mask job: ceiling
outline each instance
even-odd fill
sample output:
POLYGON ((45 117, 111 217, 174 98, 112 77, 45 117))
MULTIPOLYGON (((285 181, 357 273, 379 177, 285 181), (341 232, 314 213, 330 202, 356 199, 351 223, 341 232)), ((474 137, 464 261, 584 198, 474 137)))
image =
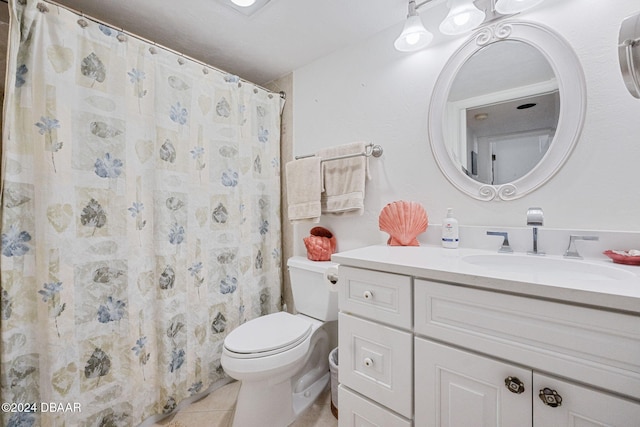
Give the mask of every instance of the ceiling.
POLYGON ((407 12, 407 0, 271 0, 263 9, 248 17, 217 0, 58 0, 57 2, 118 28, 142 37, 255 83, 262 84, 269 82, 334 51, 363 40, 393 25, 398 25, 399 31, 407 12))

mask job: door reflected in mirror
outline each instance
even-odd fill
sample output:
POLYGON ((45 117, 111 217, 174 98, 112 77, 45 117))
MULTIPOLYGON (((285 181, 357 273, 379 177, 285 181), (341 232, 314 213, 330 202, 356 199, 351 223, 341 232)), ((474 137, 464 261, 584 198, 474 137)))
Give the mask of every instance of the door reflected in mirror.
POLYGON ((448 153, 464 174, 481 183, 495 185, 509 183, 526 175, 542 160, 554 138, 558 124, 560 105, 560 99, 556 77, 550 64, 540 51, 528 43, 512 40, 501 40, 479 49, 463 64, 455 78, 448 96, 444 128, 449 130, 444 137, 448 153))

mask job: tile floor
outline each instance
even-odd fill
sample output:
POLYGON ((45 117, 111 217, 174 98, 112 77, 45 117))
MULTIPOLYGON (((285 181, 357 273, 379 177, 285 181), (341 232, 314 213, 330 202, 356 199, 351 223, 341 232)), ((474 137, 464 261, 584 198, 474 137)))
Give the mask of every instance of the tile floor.
MULTIPOLYGON (((231 427, 235 403, 239 388, 240 382, 233 382, 224 386, 202 399, 183 409, 173 416, 153 425, 153 427, 231 427)), ((338 422, 331 412, 331 398, 330 389, 328 388, 311 407, 297 420, 290 427, 337 427, 338 422)), ((263 426, 267 427, 276 427, 274 426, 263 426)))

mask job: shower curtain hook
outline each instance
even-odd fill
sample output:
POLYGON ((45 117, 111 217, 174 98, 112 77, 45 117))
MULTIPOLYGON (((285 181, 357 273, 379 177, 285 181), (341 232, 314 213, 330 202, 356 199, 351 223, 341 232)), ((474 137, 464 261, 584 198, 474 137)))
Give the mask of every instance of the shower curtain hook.
POLYGON ((123 42, 127 41, 127 37, 124 33, 124 30, 120 31, 116 37, 116 38, 119 42, 123 42))
POLYGON ((37 5, 37 9, 42 13, 46 13, 49 12, 49 9, 45 3, 39 2, 37 5))
POLYGON ((77 23, 81 28, 85 29, 84 28, 88 27, 89 24, 88 23, 84 18, 85 18, 85 16, 84 12, 80 11, 79 12, 80 17, 77 21, 77 23))

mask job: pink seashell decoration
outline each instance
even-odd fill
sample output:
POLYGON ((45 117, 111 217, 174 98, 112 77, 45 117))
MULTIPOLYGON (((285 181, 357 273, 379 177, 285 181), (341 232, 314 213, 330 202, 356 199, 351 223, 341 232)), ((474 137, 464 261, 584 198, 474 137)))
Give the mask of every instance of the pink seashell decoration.
POLYGON ((331 259, 331 255, 336 252, 336 244, 337 244, 335 236, 331 232, 331 231, 323 227, 315 227, 310 230, 311 235, 303 239, 307 252, 307 258, 313 261, 328 261, 331 259))
POLYGON ((418 202, 400 201, 396 201, 386 205, 381 211, 379 218, 379 227, 381 231, 385 231, 391 236, 386 243, 391 246, 420 246, 416 238, 420 234, 427 230, 428 220, 425 209, 418 202))

